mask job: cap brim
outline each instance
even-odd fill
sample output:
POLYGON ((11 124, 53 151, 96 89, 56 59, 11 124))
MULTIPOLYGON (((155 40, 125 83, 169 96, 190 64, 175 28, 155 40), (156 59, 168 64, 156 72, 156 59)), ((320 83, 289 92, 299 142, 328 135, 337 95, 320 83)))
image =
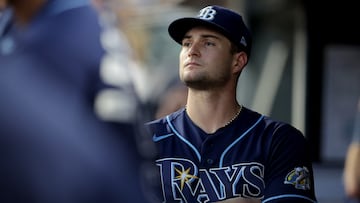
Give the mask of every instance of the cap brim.
POLYGON ((211 28, 218 31, 227 36, 227 34, 225 30, 220 26, 214 23, 197 18, 182 18, 174 21, 169 25, 168 30, 169 34, 177 43, 181 44, 184 36, 189 30, 195 27, 199 26, 203 26, 211 28))

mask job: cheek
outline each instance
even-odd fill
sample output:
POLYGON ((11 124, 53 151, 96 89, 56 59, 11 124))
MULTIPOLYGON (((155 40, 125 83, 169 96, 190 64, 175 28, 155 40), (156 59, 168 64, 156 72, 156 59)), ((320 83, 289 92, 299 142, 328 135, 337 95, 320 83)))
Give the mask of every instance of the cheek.
POLYGON ((179 65, 178 63, 179 67, 179 72, 178 70, 180 78, 182 78, 183 69, 183 65, 185 58, 182 56, 185 56, 181 53, 183 52, 180 52, 179 59, 179 65))
POLYGON ((184 66, 184 65, 186 58, 186 54, 183 53, 185 52, 180 52, 179 57, 179 68, 180 70, 179 71, 181 72, 184 66))
POLYGON ((180 64, 182 64, 184 61, 186 57, 186 55, 184 51, 182 50, 181 52, 180 50, 179 59, 180 64))

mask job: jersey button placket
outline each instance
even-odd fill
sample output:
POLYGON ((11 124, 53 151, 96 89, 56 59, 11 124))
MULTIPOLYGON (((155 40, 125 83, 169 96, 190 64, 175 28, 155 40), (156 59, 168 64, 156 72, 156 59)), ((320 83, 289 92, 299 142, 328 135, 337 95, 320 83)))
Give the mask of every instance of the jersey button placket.
POLYGON ((214 166, 215 160, 212 154, 214 152, 213 147, 214 149, 214 143, 212 142, 206 142, 208 143, 204 143, 203 147, 203 151, 204 163, 202 163, 206 165, 206 167, 210 167, 214 166))

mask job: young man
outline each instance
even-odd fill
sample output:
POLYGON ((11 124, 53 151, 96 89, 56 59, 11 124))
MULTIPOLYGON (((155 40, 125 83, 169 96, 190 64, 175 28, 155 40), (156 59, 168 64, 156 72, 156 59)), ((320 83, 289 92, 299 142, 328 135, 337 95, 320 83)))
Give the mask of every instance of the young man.
POLYGON ((179 72, 181 81, 188 87, 187 106, 165 117, 149 122, 147 126, 151 132, 159 154, 156 164, 159 168, 162 187, 162 202, 266 202, 271 203, 278 202, 316 202, 314 187, 312 165, 308 155, 307 142, 301 132, 288 124, 276 121, 249 109, 238 103, 236 97, 236 89, 239 76, 248 62, 251 49, 251 38, 250 33, 239 14, 226 8, 215 6, 209 6, 200 10, 198 17, 181 18, 171 23, 168 30, 170 35, 177 43, 181 44, 179 72))

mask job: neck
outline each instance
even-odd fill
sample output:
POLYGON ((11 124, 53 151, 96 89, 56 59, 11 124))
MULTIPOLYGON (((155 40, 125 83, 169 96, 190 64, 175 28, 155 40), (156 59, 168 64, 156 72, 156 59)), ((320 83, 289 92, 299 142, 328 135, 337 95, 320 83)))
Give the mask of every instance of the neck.
POLYGON ((187 103, 186 111, 188 115, 195 124, 207 133, 211 134, 215 132, 220 128, 225 127, 235 119, 240 113, 241 107, 238 103, 235 98, 229 95, 213 95, 209 97, 203 95, 199 96, 200 95, 194 96, 190 91, 188 96, 187 103))

